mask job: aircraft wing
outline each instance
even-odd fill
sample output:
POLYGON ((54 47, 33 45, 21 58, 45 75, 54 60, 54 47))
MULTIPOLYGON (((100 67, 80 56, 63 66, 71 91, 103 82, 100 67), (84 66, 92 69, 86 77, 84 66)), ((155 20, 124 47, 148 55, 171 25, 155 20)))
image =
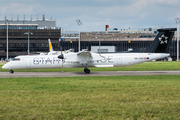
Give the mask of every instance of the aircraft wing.
POLYGON ((81 51, 77 53, 77 60, 81 63, 87 63, 89 61, 93 61, 102 60, 105 58, 99 55, 101 54, 96 53, 92 53, 89 51, 81 51))
POLYGON ((82 56, 91 56, 92 55, 90 51, 81 51, 77 53, 77 55, 82 56))

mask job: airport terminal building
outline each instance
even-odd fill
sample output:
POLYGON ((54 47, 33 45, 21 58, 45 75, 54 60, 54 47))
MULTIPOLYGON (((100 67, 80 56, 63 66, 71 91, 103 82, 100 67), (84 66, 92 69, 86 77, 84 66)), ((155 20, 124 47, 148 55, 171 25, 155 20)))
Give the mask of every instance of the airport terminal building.
POLYGON ((59 41, 58 41, 61 37, 61 29, 57 27, 56 28, 55 21, 53 20, 46 20, 44 15, 44 18, 41 20, 34 20, 36 21, 30 20, 0 20, 0 58, 1 60, 5 60, 7 57, 7 45, 8 47, 8 58, 12 58, 18 55, 27 55, 28 45, 28 34, 26 33, 30 33, 29 36, 29 42, 30 54, 34 54, 38 52, 49 52, 48 39, 51 39, 53 42, 54 47, 57 48, 59 47, 59 41), (8 39, 8 46, 7 43, 7 37, 8 39))
MULTIPOLYGON (((52 44, 55 51, 59 51, 61 45, 63 50, 73 49, 76 53, 78 50, 79 32, 61 31, 61 27, 56 27, 56 22, 53 20, 48 20, 43 16, 42 20, 14 20, 7 20, 5 17, 5 20, 0 20, 0 59, 4 61, 7 57, 7 49, 8 51, 8 58, 12 58, 19 55, 27 55, 28 45, 28 37, 27 33, 29 33, 29 46, 30 54, 35 54, 39 52, 49 52, 48 39, 51 39, 52 44), (8 40, 8 45, 7 43, 8 40)), ((119 30, 114 30, 108 31, 80 32, 81 46, 81 50, 86 49, 93 52, 119 52, 135 50, 141 48, 142 52, 146 51, 142 48, 145 48, 151 45, 154 39, 157 34, 157 32, 151 29, 135 30, 119 30)), ((169 52, 174 61, 177 57, 177 42, 175 37, 174 37, 170 46, 169 52)))

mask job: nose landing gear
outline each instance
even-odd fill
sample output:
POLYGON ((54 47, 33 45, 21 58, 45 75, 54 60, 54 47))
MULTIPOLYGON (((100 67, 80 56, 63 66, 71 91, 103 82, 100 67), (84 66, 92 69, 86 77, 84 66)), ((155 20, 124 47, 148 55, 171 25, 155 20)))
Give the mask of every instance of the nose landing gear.
POLYGON ((87 68, 85 68, 84 71, 87 75, 88 74, 90 73, 90 70, 87 68))
POLYGON ((8 71, 12 74, 15 72, 12 70, 8 71))

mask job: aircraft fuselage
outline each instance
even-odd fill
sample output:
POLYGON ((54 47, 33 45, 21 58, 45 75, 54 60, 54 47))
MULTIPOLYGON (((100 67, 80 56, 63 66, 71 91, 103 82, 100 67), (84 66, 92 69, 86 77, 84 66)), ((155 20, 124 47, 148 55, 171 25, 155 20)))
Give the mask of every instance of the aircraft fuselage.
POLYGON ((68 53, 70 54, 66 55, 65 59, 58 59, 58 55, 42 55, 18 56, 16 57, 11 61, 6 64, 1 68, 6 69, 37 69, 56 68, 72 68, 85 67, 87 64, 87 67, 116 67, 127 66, 145 62, 154 60, 164 58, 169 56, 169 54, 161 53, 122 53, 104 54, 100 54, 100 56, 102 59, 97 60, 95 59, 83 60, 87 62, 85 62, 78 60, 77 53, 68 53))

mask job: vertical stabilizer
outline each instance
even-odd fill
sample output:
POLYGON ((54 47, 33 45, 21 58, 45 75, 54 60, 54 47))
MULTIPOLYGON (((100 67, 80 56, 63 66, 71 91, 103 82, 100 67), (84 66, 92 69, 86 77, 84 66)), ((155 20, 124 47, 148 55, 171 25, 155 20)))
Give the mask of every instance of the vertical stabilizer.
POLYGON ((174 32, 178 29, 174 28, 164 28, 162 29, 158 29, 157 31, 159 32, 154 41, 150 47, 147 52, 150 53, 167 53, 168 51, 168 49, 171 43, 172 39, 174 35, 174 32))
POLYGON ((48 39, 49 45, 49 51, 52 52, 53 52, 53 47, 50 39, 48 39))

